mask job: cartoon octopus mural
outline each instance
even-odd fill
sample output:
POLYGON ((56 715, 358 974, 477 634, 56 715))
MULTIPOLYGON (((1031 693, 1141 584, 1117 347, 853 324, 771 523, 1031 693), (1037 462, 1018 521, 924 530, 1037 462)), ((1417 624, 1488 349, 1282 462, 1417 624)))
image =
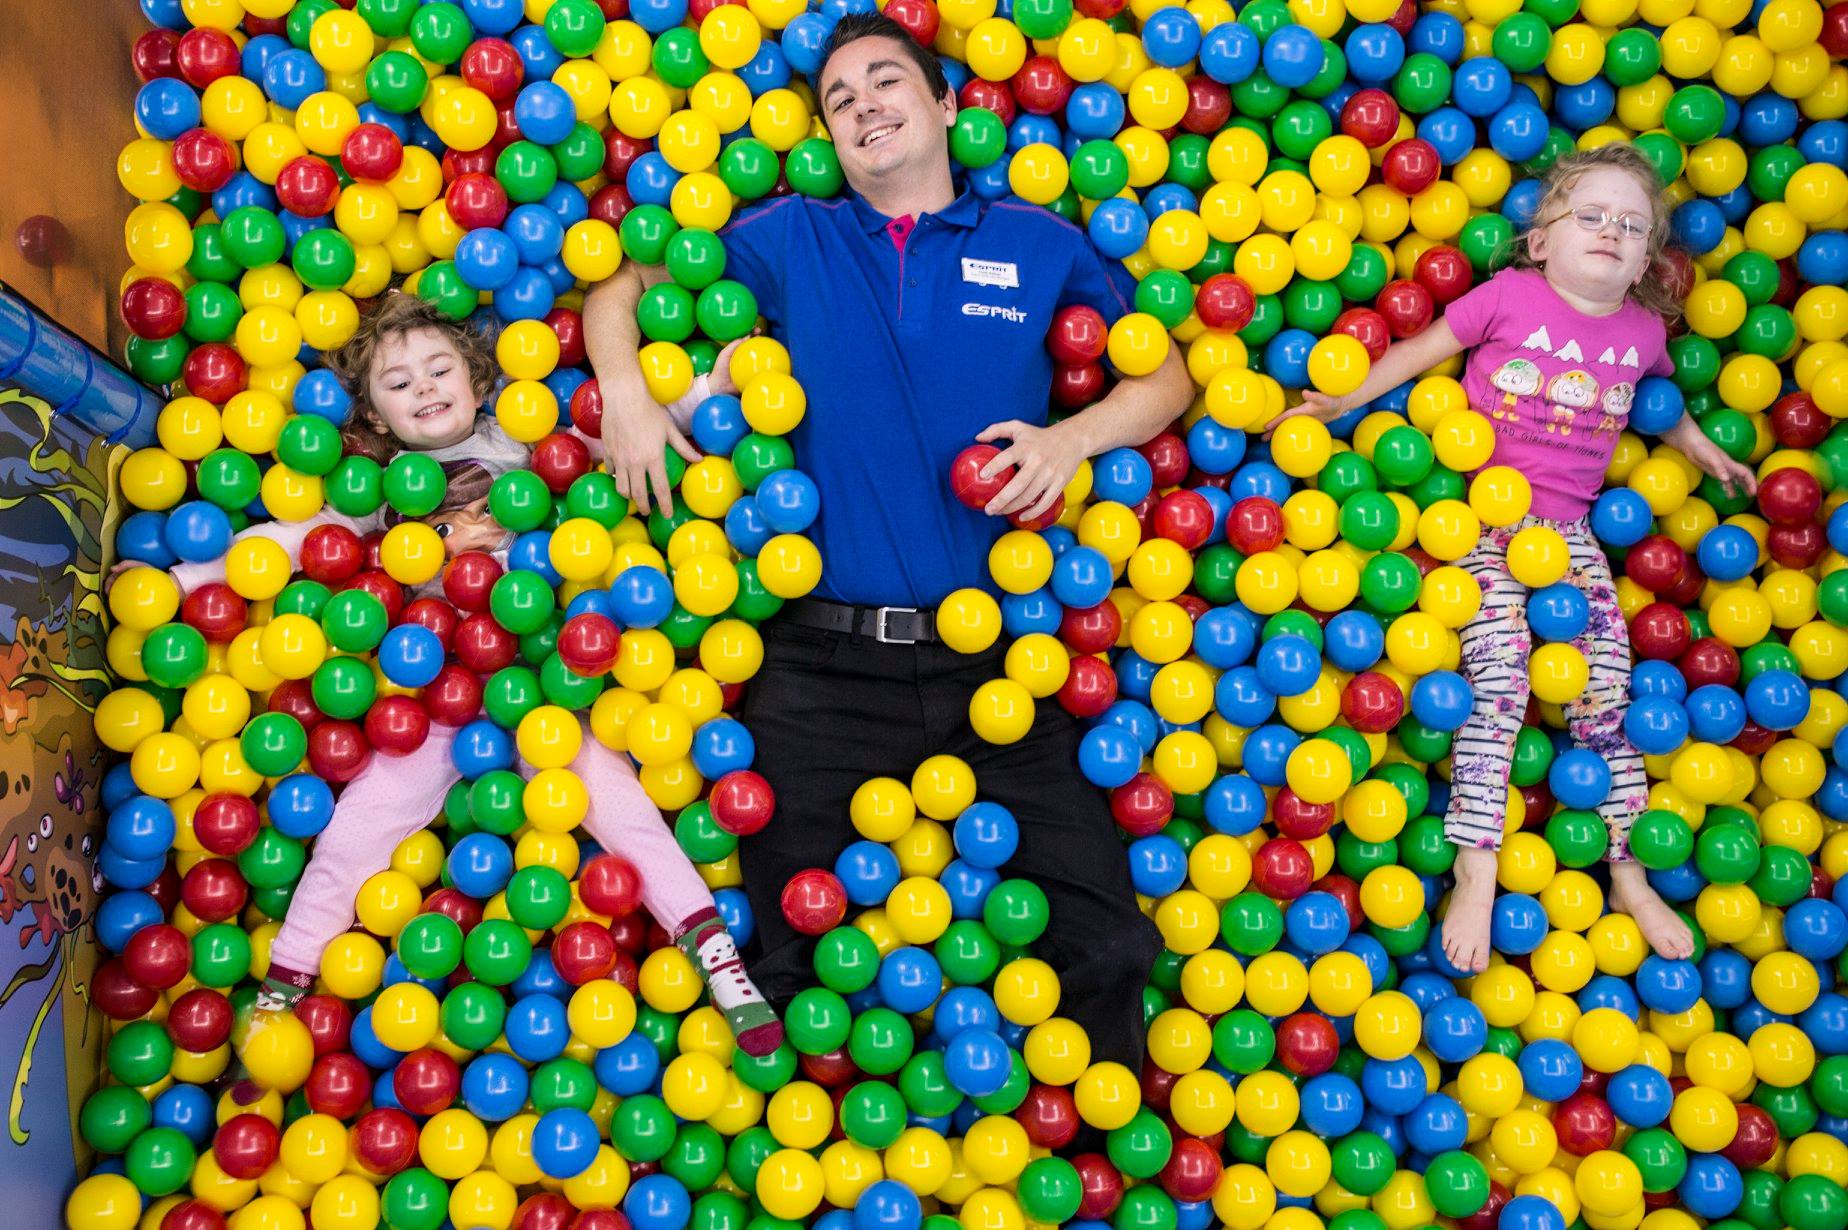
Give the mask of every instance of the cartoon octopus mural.
POLYGON ((97 1072, 101 1030, 89 1007, 88 986, 97 953, 92 918, 97 901, 98 789, 107 763, 92 730, 92 713, 107 689, 102 603, 97 591, 109 529, 108 493, 120 450, 16 388, 0 386, 0 1094, 10 1146, 82 1148, 70 1126, 97 1072))

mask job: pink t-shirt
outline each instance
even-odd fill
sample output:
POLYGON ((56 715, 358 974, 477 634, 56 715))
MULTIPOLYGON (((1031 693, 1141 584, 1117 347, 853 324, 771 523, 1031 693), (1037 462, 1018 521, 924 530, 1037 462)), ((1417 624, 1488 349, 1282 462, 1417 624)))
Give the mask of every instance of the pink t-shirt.
POLYGON ((1463 381, 1470 404, 1493 421, 1497 442, 1490 464, 1513 466, 1526 474, 1533 488, 1532 515, 1554 520, 1572 520, 1585 516, 1597 495, 1620 432, 1625 428, 1641 376, 1672 374, 1665 327, 1659 316, 1630 301, 1609 316, 1586 316, 1563 300, 1537 270, 1504 270, 1449 304, 1444 317, 1459 341, 1469 349, 1463 381))

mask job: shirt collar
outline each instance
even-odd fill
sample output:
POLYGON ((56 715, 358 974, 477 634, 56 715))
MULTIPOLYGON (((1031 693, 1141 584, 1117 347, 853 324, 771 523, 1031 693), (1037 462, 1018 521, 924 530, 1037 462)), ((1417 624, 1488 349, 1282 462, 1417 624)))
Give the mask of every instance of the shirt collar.
MULTIPOLYGON (((980 219, 984 201, 970 190, 964 190, 958 197, 940 211, 928 216, 936 218, 941 223, 966 229, 974 227, 980 219)), ((892 219, 881 213, 857 193, 850 193, 850 200, 855 214, 866 233, 875 234, 883 231, 892 219)))

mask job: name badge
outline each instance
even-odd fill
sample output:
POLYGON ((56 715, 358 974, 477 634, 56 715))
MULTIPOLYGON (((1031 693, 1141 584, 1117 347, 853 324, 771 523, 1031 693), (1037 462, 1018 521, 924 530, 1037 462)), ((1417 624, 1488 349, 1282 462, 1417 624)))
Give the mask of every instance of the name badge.
POLYGON ((1020 286, 1016 263, 962 258, 961 263, 963 281, 977 285, 1011 289, 1020 286))

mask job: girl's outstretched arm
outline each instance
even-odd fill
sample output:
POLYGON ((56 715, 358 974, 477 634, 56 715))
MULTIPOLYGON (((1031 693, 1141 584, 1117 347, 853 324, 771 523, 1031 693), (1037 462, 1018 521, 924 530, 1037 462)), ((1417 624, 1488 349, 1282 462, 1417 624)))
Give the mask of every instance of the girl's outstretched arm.
POLYGON ((1263 434, 1267 439, 1283 421, 1293 417, 1310 416, 1326 423, 1359 406, 1364 405, 1415 376, 1461 352, 1464 348, 1446 321, 1440 318, 1419 334, 1393 345, 1372 367, 1365 381, 1354 392, 1341 397, 1333 397, 1311 390, 1303 390, 1303 403, 1286 410, 1270 423, 1263 434))

